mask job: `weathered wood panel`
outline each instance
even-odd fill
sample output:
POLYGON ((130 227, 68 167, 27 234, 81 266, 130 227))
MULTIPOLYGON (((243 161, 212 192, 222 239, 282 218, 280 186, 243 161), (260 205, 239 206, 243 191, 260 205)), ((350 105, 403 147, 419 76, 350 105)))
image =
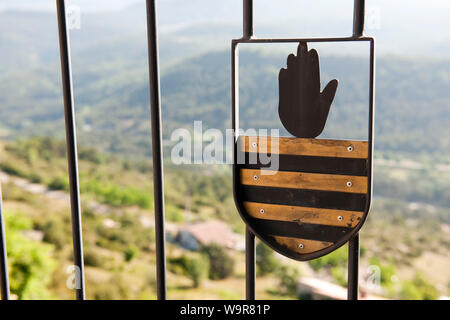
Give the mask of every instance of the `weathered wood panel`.
POLYGON ((249 169, 241 169, 241 182, 243 185, 262 186, 285 188, 333 191, 352 193, 367 193, 367 177, 342 175, 322 174, 315 173, 293 172, 274 171, 270 170, 263 170, 267 174, 262 174, 261 170, 249 169))
POLYGON ((360 222, 363 212, 353 211, 338 210, 318 208, 291 206, 251 202, 243 202, 244 207, 250 216, 259 219, 297 222, 306 223, 327 225, 353 228, 360 222))
POLYGON ((303 254, 315 252, 333 245, 333 242, 319 241, 296 238, 285 237, 275 236, 274 238, 276 242, 280 245, 285 247, 292 251, 297 252, 303 254))
POLYGON ((246 152, 256 152, 286 154, 294 155, 317 156, 333 157, 354 158, 360 158, 367 159, 369 146, 367 141, 338 140, 320 139, 294 138, 283 137, 275 138, 260 136, 241 136, 239 141, 240 145, 239 150, 246 152))

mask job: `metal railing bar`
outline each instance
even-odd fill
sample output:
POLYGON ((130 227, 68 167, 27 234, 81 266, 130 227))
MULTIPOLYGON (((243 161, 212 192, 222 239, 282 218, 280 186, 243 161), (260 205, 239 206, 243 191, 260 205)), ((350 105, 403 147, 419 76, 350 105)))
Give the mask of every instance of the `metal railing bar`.
POLYGON ((165 220, 164 205, 164 191, 162 149, 162 132, 161 111, 160 88, 159 65, 158 39, 157 20, 157 13, 156 0, 146 0, 147 20, 148 54, 151 113, 152 145, 153 171, 154 195, 155 231, 156 239, 156 265, 157 287, 157 296, 159 300, 166 300, 166 268, 165 245, 165 233, 164 224, 165 220))
POLYGON ((249 39, 253 37, 254 34, 253 11, 254 13, 253 0, 244 0, 243 3, 243 38, 245 39, 249 39))
POLYGON ((359 258, 360 253, 359 238, 359 232, 349 241, 348 256, 348 289, 347 296, 348 300, 358 300, 358 292, 359 258))
MULTIPOLYGON (((360 255, 359 232, 353 238, 349 240, 348 255, 348 289, 347 296, 348 300, 358 300, 358 293, 359 261, 360 255)), ((353 37, 362 37, 364 32, 365 6, 365 0, 354 0, 353 25, 353 37)), ((372 97, 370 97, 371 109, 372 111, 372 103, 373 105, 372 97)), ((370 135, 369 140, 373 139, 370 135)), ((373 125, 369 124, 369 128, 373 125)), ((369 118, 371 122, 371 115, 369 118)), ((372 62, 372 56, 371 59, 372 62)))
MULTIPOLYGON (((255 249, 255 236, 248 227, 246 227, 245 240, 246 270, 246 300, 255 300, 255 284, 256 280, 255 263, 255 258, 256 254, 255 249)), ((254 30, 253 15, 254 11, 253 0, 243 0, 243 35, 242 39, 252 39, 254 30)))
POLYGON ((63 88, 64 110, 68 167, 70 191, 71 215, 72 227, 73 247, 74 263, 76 267, 75 271, 76 287, 76 297, 79 301, 85 299, 84 271, 82 233, 79 183, 77 154, 76 131, 73 91, 70 50, 70 40, 66 17, 66 9, 64 0, 56 0, 57 10, 61 68, 61 72, 63 88))
POLYGON ((6 240, 2 206, 2 200, 1 185, 0 188, 0 284, 1 300, 9 300, 10 296, 9 295, 9 280, 7 260, 6 240))
POLYGON ((255 292, 256 276, 255 260, 256 256, 255 247, 255 235, 250 231, 247 226, 246 231, 245 242, 246 246, 246 300, 255 300, 255 296, 256 296, 255 292))
POLYGON ((355 37, 359 37, 363 36, 364 29, 365 9, 365 0, 354 0, 354 4, 353 23, 353 36, 355 37))

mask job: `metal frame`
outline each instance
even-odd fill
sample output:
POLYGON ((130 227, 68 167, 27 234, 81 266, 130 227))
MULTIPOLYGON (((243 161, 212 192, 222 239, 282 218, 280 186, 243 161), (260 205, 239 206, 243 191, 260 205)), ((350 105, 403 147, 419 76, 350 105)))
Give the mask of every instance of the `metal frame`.
POLYGON ((147 25, 149 76, 151 107, 152 150, 153 166, 154 198, 155 229, 156 241, 156 262, 157 284, 157 296, 159 300, 166 300, 166 268, 165 245, 165 236, 164 223, 165 219, 164 208, 164 191, 162 145, 162 130, 160 89, 159 62, 157 20, 157 13, 156 0, 146 0, 147 18, 147 25))
MULTIPOLYGON (((63 90, 65 123, 71 210, 74 262, 78 268, 75 275, 78 286, 75 293, 78 300, 85 300, 84 271, 81 214, 76 135, 75 117, 70 52, 70 41, 66 18, 65 0, 56 0, 63 90)), ((166 278, 164 218, 164 194, 161 126, 161 108, 157 24, 157 15, 156 0, 146 0, 149 71, 150 84, 153 168, 157 272, 157 289, 158 299, 166 299, 166 278)), ((253 38, 253 0, 243 0, 243 38, 232 40, 232 125, 235 135, 235 142, 237 141, 236 129, 239 128, 238 61, 238 43, 273 43, 322 42, 370 41, 370 81, 369 104, 369 181, 368 186, 370 190, 366 207, 367 213, 370 208, 372 177, 373 132, 374 98, 375 78, 374 80, 375 55, 374 38, 363 36, 365 0, 354 0, 354 12, 353 37, 327 38, 260 39, 253 38)), ((357 299, 358 293, 359 237, 357 229, 345 239, 339 246, 349 241, 349 274, 348 299, 357 299)), ((253 230, 247 226, 246 233, 246 299, 255 299, 255 236, 253 230)), ((9 299, 9 283, 3 214, 0 188, 0 285, 1 297, 5 300, 9 299)), ((236 165, 233 169, 233 180, 236 181, 236 165)), ((236 143, 235 143, 234 158, 236 164, 236 143)), ((234 195, 236 200, 236 189, 234 195)))
MULTIPOLYGON (((348 300, 356 300, 358 296, 359 230, 364 223, 367 216, 370 210, 372 195, 372 178, 373 132, 375 76, 375 43, 374 38, 363 36, 364 14, 365 0, 354 0, 354 14, 353 35, 349 37, 319 38, 283 38, 279 39, 263 38, 253 38, 253 26, 249 26, 253 23, 253 0, 243 0, 244 17, 243 15, 244 34, 242 38, 232 40, 231 53, 232 81, 231 85, 232 89, 232 127, 234 134, 234 144, 233 185, 237 186, 239 176, 237 162, 237 147, 239 123, 239 56, 238 47, 240 43, 284 43, 317 42, 355 42, 364 41, 369 42, 370 46, 369 81, 369 101, 368 134, 369 151, 368 160, 368 189, 365 213, 358 226, 334 245, 330 247, 317 252, 306 255, 304 260, 310 260, 326 254, 337 249, 349 241, 348 284, 348 300)), ((254 239, 256 231, 247 225, 246 238, 246 279, 247 299, 251 300, 255 298, 254 276, 255 272, 255 261, 254 257, 255 253, 254 239)), ((239 201, 239 195, 237 189, 233 188, 235 202, 242 219, 246 222, 246 217, 243 213, 244 209, 239 201)), ((274 248, 271 244, 262 239, 260 239, 270 247, 274 248)), ((298 257, 291 256, 288 254, 291 258, 299 260, 298 257)))
MULTIPOLYGON (((162 148, 160 87, 159 76, 159 62, 157 28, 157 17, 156 0, 146 0, 149 71, 151 106, 152 146, 153 162, 154 202, 155 214, 157 293, 158 299, 166 299, 165 235, 164 230, 164 194, 162 148)), ((76 282, 79 287, 76 288, 76 297, 80 300, 85 300, 84 270, 82 236, 81 212, 80 199, 75 117, 70 50, 70 40, 66 17, 65 0, 56 0, 57 8, 59 38, 64 104, 65 123, 69 178, 73 241, 75 270, 76 282)))
POLYGON ((62 82, 63 88, 64 109, 67 153, 70 193, 71 214, 72 228, 73 246, 74 264, 76 267, 75 271, 76 289, 76 298, 79 300, 85 300, 84 269, 82 234, 81 212, 79 182, 78 163, 75 117, 72 77, 70 50, 70 40, 66 17, 66 13, 65 0, 56 0, 58 21, 58 26, 60 53, 62 82))
POLYGON ((7 254, 5 234, 4 221, 3 217, 2 202, 2 198, 1 185, 0 188, 0 292, 2 300, 9 300, 10 296, 9 295, 9 280, 8 273, 7 254))
MULTIPOLYGON (((84 265, 83 256, 82 230, 78 162, 72 76, 69 29, 67 24, 66 7, 65 0, 56 0, 61 69, 63 93, 66 140, 70 194, 72 233, 76 288, 76 299, 85 301, 84 265)), ((164 216, 164 193, 162 148, 160 87, 156 0, 146 0, 149 79, 150 85, 152 141, 153 167, 154 197, 156 247, 157 297, 161 300, 166 299, 166 278, 164 216)), ((9 283, 5 235, 3 223, 3 215, 0 188, 0 286, 1 298, 5 300, 9 299, 9 283)))

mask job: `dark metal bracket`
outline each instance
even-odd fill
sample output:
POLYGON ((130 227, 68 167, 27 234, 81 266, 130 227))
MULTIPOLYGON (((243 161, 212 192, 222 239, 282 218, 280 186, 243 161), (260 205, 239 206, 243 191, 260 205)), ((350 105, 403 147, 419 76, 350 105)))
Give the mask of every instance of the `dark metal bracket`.
MULTIPOLYGON (((243 34, 242 38, 232 40, 231 52, 232 78, 232 125, 236 145, 238 140, 239 118, 239 53, 238 48, 239 44, 274 43, 290 43, 343 42, 357 42, 362 41, 369 42, 370 48, 369 85, 369 117, 368 121, 369 159, 372 159, 373 149, 373 130, 374 108, 375 72, 375 43, 374 38, 363 36, 364 20, 365 0, 354 0, 353 27, 353 35, 348 37, 303 38, 283 38, 279 39, 267 38, 255 38, 253 26, 253 0, 243 0, 243 34)), ((350 239, 345 239, 349 242, 348 269, 348 300, 358 300, 359 237, 359 233, 357 233, 350 239)), ((249 301, 255 299, 255 238, 254 233, 247 225, 246 236, 246 297, 249 301)), ((369 161, 369 169, 368 184, 372 191, 372 161, 369 161)), ((233 165, 233 182, 236 186, 238 177, 237 166, 233 165)), ((367 206, 366 210, 369 210, 372 196, 371 191, 368 197, 367 206)), ((234 147, 234 162, 236 165, 237 157, 236 146, 234 147)))

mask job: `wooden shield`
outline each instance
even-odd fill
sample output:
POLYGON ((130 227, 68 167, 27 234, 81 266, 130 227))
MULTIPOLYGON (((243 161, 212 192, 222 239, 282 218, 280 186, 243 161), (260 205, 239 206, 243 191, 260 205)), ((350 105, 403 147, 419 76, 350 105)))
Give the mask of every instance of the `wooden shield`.
POLYGON ((284 127, 293 137, 240 136, 236 130, 239 122, 238 101, 237 60, 236 41, 232 49, 232 98, 233 128, 235 132, 233 175, 234 195, 235 203, 242 218, 252 232, 276 251, 288 257, 298 260, 308 260, 322 256, 340 247, 359 231, 369 213, 372 186, 373 97, 374 79, 374 60, 373 41, 371 41, 368 141, 317 139, 323 130, 338 87, 338 79, 333 79, 321 90, 319 63, 319 56, 315 49, 308 50, 307 41, 299 41, 296 55, 290 54, 287 58, 286 68, 282 68, 279 73, 279 101, 278 114, 284 127))
POLYGON ((362 226, 369 210, 371 189, 371 155, 369 141, 354 141, 296 138, 277 138, 240 136, 235 145, 236 160, 240 158, 246 160, 234 162, 234 197, 240 215, 254 234, 279 253, 297 260, 308 260, 322 256, 338 248, 350 239, 362 226), (273 146, 278 152, 279 170, 271 172, 265 171, 269 165, 264 165, 259 157, 260 153, 270 152, 273 146))

